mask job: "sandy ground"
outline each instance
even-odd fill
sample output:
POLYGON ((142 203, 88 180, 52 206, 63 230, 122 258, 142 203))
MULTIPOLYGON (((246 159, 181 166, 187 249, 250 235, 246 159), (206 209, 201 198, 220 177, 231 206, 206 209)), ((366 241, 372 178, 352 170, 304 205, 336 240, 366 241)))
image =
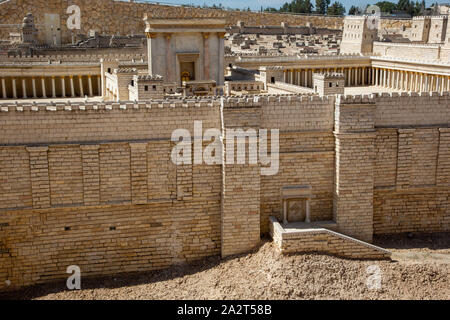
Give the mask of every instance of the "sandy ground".
POLYGON ((351 260, 320 254, 303 254, 283 256, 276 251, 271 241, 266 240, 252 253, 222 260, 218 257, 212 257, 187 265, 176 266, 162 271, 137 274, 130 274, 100 279, 82 279, 82 290, 68 291, 64 289, 66 281, 26 288, 20 291, 1 296, 8 299, 191 299, 450 299, 450 232, 430 235, 404 235, 376 238, 374 243, 393 251, 393 260, 371 261, 351 260), (377 288, 376 282, 372 281, 378 269, 381 276, 381 288, 377 288))

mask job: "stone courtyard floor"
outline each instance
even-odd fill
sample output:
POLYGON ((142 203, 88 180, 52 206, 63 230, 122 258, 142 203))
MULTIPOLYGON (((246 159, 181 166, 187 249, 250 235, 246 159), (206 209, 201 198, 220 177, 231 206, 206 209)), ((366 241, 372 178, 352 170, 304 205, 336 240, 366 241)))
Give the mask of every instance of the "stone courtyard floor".
POLYGON ((393 251, 392 261, 372 261, 350 260, 319 254, 301 254, 281 257, 270 240, 264 240, 259 248, 249 254, 237 256, 222 260, 218 257, 212 257, 187 265, 173 267, 162 271, 125 275, 100 279, 82 279, 82 291, 65 291, 65 281, 22 289, 21 291, 0 295, 0 298, 13 299, 80 299, 84 300, 97 299, 450 299, 450 232, 430 235, 417 235, 413 234, 383 237, 377 237, 373 243, 393 251), (381 289, 371 291, 366 284, 371 274, 366 269, 373 265, 378 266, 381 273, 381 289))

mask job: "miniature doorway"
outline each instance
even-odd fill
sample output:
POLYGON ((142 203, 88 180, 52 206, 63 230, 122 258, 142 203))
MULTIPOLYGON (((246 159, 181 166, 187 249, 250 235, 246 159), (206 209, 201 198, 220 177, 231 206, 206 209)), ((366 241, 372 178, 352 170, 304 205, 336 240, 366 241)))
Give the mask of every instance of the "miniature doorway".
POLYGON ((180 67, 181 81, 190 81, 195 80, 195 63, 193 62, 180 62, 180 67))

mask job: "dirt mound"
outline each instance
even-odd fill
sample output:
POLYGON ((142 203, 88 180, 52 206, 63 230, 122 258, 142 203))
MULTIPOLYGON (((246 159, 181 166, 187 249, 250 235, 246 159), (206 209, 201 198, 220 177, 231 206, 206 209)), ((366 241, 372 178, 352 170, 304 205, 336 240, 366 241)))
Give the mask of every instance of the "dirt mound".
POLYGON ((82 291, 63 291, 65 282, 24 289, 9 298, 66 299, 450 299, 450 281, 449 276, 450 264, 444 262, 424 259, 415 260, 410 259, 395 261, 369 261, 349 260, 331 256, 316 254, 308 254, 285 256, 280 255, 270 241, 264 241, 260 248, 249 254, 222 260, 217 257, 212 257, 189 265, 177 266, 161 271, 135 275, 126 275, 114 278, 98 279, 82 279, 82 291), (368 288, 367 283, 375 270, 379 270, 381 277, 381 288, 368 288))

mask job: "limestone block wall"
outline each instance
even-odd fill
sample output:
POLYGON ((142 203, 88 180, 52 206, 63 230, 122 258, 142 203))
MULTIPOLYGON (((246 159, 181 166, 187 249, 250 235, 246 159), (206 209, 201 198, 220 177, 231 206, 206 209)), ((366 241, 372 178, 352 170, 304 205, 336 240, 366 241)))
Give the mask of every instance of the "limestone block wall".
MULTIPOLYGON (((214 254, 230 255, 247 251, 258 244, 261 235, 269 231, 269 215, 281 220, 281 186, 300 185, 311 187, 310 213, 312 221, 334 220, 340 233, 370 242, 373 235, 382 233, 450 231, 450 128, 450 94, 419 94, 411 93, 362 96, 256 96, 164 101, 55 104, 0 104, 0 285, 2 290, 9 279, 12 287, 65 278, 67 265, 79 265, 85 276, 156 269, 214 254), (176 165, 169 160, 174 143, 170 140, 173 130, 183 128, 193 133, 193 120, 202 120, 203 129, 218 128, 224 133, 229 129, 279 129, 279 172, 270 176, 261 175, 262 164, 228 164, 223 162, 215 165, 176 165)), ((313 244, 324 239, 311 239, 313 244)))
MULTIPOLYGON (((408 232, 432 232, 449 230, 450 209, 448 196, 450 191, 450 176, 448 126, 450 120, 449 99, 448 93, 441 94, 415 93, 404 94, 383 94, 370 99, 376 106, 373 115, 375 133, 374 144, 373 185, 373 233, 378 234, 408 232)), ((363 102, 365 98, 357 97, 353 102, 363 102)))
POLYGON ((204 128, 217 127, 220 121, 217 105, 178 106, 144 105, 124 109, 110 104, 104 106, 109 115, 93 108, 86 110, 82 105, 77 111, 68 109, 67 105, 59 110, 19 108, 2 109, 1 117, 2 125, 0 160, 1 193, 0 198, 0 241, 1 245, 0 268, 0 288, 4 289, 8 279, 14 287, 66 278, 66 268, 70 265, 78 265, 85 276, 157 269, 177 263, 220 253, 221 165, 189 165, 177 167, 169 160, 174 143, 169 140, 173 128, 188 128, 195 109, 196 118, 203 121, 204 128), (23 133, 10 140, 6 122, 12 127, 20 126, 23 133), (153 125, 164 124, 165 129, 152 129, 153 125), (129 128, 120 129, 121 122, 129 128), (157 119, 156 113, 166 118, 157 119), (26 121, 30 126, 26 134, 26 121), (28 133, 31 139, 23 139, 28 133), (56 123, 62 125, 58 130, 56 123), (129 131, 134 125, 135 131, 129 131))
POLYGON ((373 42, 373 54, 379 56, 385 56, 392 57, 405 58, 406 51, 409 59, 425 60, 433 60, 446 59, 446 55, 442 54, 440 46, 437 44, 410 44, 400 43, 378 42, 373 42))
POLYGON ((311 220, 332 220, 332 209, 334 166, 334 138, 332 133, 333 127, 334 96, 322 98, 315 96, 290 96, 277 99, 269 98, 267 102, 263 104, 261 118, 261 127, 269 129, 279 129, 280 161, 278 174, 271 176, 261 176, 261 232, 267 233, 269 216, 274 216, 281 220, 282 214, 280 195, 282 186, 295 185, 306 185, 311 186, 313 196, 310 203, 311 220))

